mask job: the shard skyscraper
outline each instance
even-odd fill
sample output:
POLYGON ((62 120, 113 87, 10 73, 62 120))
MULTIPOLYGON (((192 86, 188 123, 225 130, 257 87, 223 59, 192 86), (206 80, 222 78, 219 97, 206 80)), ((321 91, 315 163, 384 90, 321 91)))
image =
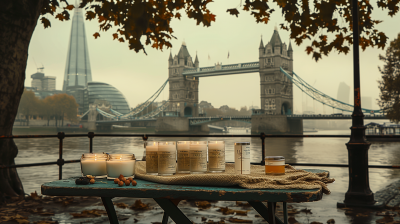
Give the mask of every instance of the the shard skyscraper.
POLYGON ((92 81, 92 77, 87 43, 83 16, 82 9, 76 7, 74 10, 74 14, 72 19, 72 23, 69 43, 64 76, 63 91, 75 97, 76 100, 79 105, 79 113, 82 113, 83 107, 85 107, 86 102, 84 102, 87 97, 85 97, 86 92, 87 83, 92 81))

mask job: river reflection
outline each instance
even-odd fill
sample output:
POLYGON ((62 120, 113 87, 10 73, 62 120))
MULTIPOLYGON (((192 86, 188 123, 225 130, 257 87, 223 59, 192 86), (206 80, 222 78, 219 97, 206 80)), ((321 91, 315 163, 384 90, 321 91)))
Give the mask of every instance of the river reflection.
MULTIPOLYGON (((314 163, 347 164, 347 150, 345 144, 350 140, 347 138, 266 138, 266 156, 279 155, 284 156, 287 163, 314 163)), ((21 164, 45 162, 55 162, 58 158, 58 139, 54 138, 47 139, 14 139, 20 151, 16 159, 16 164, 21 164)), ((122 153, 134 153, 139 161, 142 158, 144 150, 143 145, 143 140, 139 137, 134 138, 128 137, 95 137, 93 141, 93 152, 122 153)), ((34 167, 18 168, 18 172, 24 186, 25 192, 29 193, 35 191, 40 191, 40 184, 58 179, 58 167, 55 165, 34 167)), ((179 141, 202 140, 206 141, 217 140, 221 140, 225 141, 226 149, 226 162, 234 162, 234 156, 233 151, 235 142, 251 142, 251 162, 259 162, 262 160, 261 155, 261 138, 255 138, 194 138, 154 138, 148 139, 154 141, 179 141)), ((394 165, 399 163, 400 159, 400 154, 399 149, 400 143, 396 142, 373 142, 369 151, 369 164, 376 165, 380 164, 389 165, 394 165)), ((89 140, 86 136, 81 138, 68 138, 64 139, 64 153, 63 158, 66 160, 73 160, 80 159, 81 154, 89 152, 89 140)), ((67 164, 63 166, 63 178, 71 177, 80 175, 80 166, 78 162, 71 164, 67 164)), ((376 179, 370 181, 378 183, 386 182, 390 179, 392 175, 398 176, 399 171, 388 169, 375 170, 369 172, 374 172, 384 173, 385 181, 376 179)), ((340 130, 338 131, 321 131, 312 134, 335 135, 343 135, 350 134, 349 130, 340 130)), ((235 132, 234 134, 243 134, 235 132)))

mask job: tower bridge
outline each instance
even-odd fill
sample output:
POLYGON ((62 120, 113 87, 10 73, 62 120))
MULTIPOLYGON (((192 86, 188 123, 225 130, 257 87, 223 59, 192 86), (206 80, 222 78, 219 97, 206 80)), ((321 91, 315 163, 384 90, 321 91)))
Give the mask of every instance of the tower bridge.
MULTIPOLYGON (((327 106, 344 111, 352 111, 353 106, 335 99, 314 88, 293 72, 293 50, 290 42, 288 46, 281 39, 276 28, 269 42, 265 46, 261 38, 258 51, 259 61, 224 65, 220 63, 207 67, 199 67, 199 61, 196 53, 194 61, 189 52, 187 46, 183 43, 178 53, 174 56, 170 53, 168 61, 168 79, 149 99, 127 114, 123 114, 110 108, 105 111, 95 106, 90 107, 93 112, 86 112, 84 116, 89 116, 88 120, 97 122, 95 126, 100 127, 129 123, 133 126, 154 126, 157 132, 167 132, 208 131, 207 125, 212 123, 229 120, 252 123, 252 133, 285 134, 302 134, 303 128, 303 119, 351 119, 351 115, 293 115, 293 83, 313 99, 327 106), (227 75, 250 73, 258 72, 260 79, 260 97, 261 109, 253 111, 253 116, 232 117, 228 116, 218 117, 199 117, 198 99, 200 78, 227 75), (164 89, 169 82, 169 100, 164 102, 154 110, 143 115, 143 111, 151 105, 164 89), (95 118, 101 115, 105 119, 101 121, 95 118)), ((384 115, 372 116, 367 115, 364 119, 386 119, 384 115)), ((374 113, 368 109, 362 109, 366 113, 374 113)))

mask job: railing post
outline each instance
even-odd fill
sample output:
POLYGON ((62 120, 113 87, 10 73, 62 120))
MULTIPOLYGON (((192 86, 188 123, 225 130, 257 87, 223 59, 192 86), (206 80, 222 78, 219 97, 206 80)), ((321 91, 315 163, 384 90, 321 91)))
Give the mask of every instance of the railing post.
POLYGON ((58 136, 57 136, 59 140, 59 159, 57 160, 57 164, 59 167, 59 180, 63 179, 62 178, 62 166, 64 165, 63 152, 63 140, 65 137, 65 133, 63 132, 58 132, 58 136))
POLYGON ((262 141, 262 157, 261 164, 264 165, 265 165, 265 136, 266 138, 265 133, 262 132, 260 135, 260 137, 262 141))
POLYGON ((353 31, 353 69, 354 71, 353 75, 354 85, 354 109, 352 115, 352 121, 350 141, 346 144, 348 151, 349 175, 349 186, 343 203, 339 202, 336 206, 340 207, 344 206, 348 207, 352 206, 363 207, 375 207, 374 193, 370 190, 369 181, 368 158, 368 152, 370 145, 366 140, 365 134, 364 117, 361 107, 360 75, 359 54, 359 30, 358 7, 358 0, 352 0, 353 31))
POLYGON ((142 137, 142 138, 144 142, 144 151, 142 159, 142 161, 146 161, 146 149, 148 137, 145 133, 142 137))
POLYGON ((88 132, 88 138, 90 139, 89 146, 89 152, 92 153, 93 153, 93 144, 94 132, 88 132))

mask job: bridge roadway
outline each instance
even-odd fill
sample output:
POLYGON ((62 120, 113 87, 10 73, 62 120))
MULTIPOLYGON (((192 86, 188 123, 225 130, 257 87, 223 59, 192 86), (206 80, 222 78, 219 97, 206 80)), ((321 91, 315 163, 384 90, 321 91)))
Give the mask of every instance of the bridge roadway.
MULTIPOLYGON (((188 117, 190 126, 200 125, 222 121, 238 121, 247 123, 251 123, 251 116, 219 116, 215 117, 188 117)), ((306 120, 310 119, 321 120, 330 120, 334 119, 334 120, 338 119, 343 120, 347 119, 347 120, 351 119, 351 115, 327 115, 305 114, 300 115, 287 115, 287 119, 301 119, 306 120)), ((158 118, 150 118, 146 119, 140 119, 120 120, 114 121, 116 120, 108 120, 96 121, 96 124, 101 125, 115 125, 127 123, 145 122, 146 123, 151 122, 155 122, 158 118)), ((364 115, 364 119, 368 120, 383 119, 388 119, 383 115, 364 115)))

